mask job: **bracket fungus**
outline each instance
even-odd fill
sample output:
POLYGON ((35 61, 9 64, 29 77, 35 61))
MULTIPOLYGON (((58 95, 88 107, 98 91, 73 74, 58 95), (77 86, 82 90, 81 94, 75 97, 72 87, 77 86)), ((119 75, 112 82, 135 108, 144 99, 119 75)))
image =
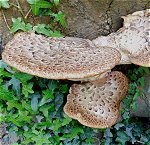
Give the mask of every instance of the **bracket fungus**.
POLYGON ((124 26, 116 32, 106 36, 101 36, 92 41, 86 39, 70 37, 60 38, 45 37, 41 35, 38 35, 32 32, 24 32, 16 34, 12 40, 6 44, 5 48, 2 54, 2 59, 11 66, 23 72, 33 75, 49 79, 64 79, 85 82, 80 84, 75 84, 71 86, 70 93, 67 97, 67 102, 64 108, 64 112, 69 116, 77 120, 84 125, 95 128, 103 128, 110 127, 115 124, 119 116, 119 111, 120 103, 127 93, 128 87, 128 78, 120 72, 115 71, 113 72, 109 72, 114 66, 121 64, 127 64, 132 63, 144 66, 150 67, 150 9, 146 10, 140 11, 122 17, 124 20, 124 26))
POLYGON ((93 83, 88 82, 81 84, 76 84, 72 85, 70 89, 70 93, 67 97, 67 102, 65 106, 64 107, 64 112, 69 116, 72 118, 76 119, 83 125, 95 128, 103 128, 110 127, 116 123, 119 116, 119 109, 120 103, 122 100, 126 95, 128 88, 128 80, 125 75, 124 76, 121 72, 113 71, 115 72, 111 72, 107 77, 107 81, 101 86, 91 84, 93 83))
POLYGON ((146 9, 148 10, 138 11, 133 13, 122 17, 124 20, 124 24, 123 28, 119 29, 118 31, 107 36, 101 36, 92 41, 97 47, 100 46, 109 46, 117 49, 121 53, 122 57, 121 62, 119 63, 123 64, 132 63, 143 66, 150 67, 150 9, 146 9))
POLYGON ((96 47, 91 41, 86 39, 69 37, 63 38, 50 38, 35 34, 36 33, 17 33, 14 37, 10 42, 6 44, 5 48, 2 54, 3 61, 11 66, 23 72, 27 73, 41 77, 51 79, 55 79, 82 80, 93 77, 97 78, 98 75, 106 72, 112 69, 115 65, 119 64, 121 57, 120 53, 116 50, 110 47, 96 47))

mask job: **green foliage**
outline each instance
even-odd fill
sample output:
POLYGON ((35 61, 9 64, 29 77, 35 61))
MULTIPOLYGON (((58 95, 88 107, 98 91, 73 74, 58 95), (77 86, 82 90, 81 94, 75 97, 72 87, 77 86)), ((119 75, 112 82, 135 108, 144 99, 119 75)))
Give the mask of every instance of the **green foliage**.
POLYGON ((32 25, 28 23, 29 24, 25 24, 24 20, 23 22, 22 19, 20 17, 18 18, 12 18, 12 22, 13 22, 12 26, 10 30, 11 33, 18 32, 16 31, 20 30, 27 32, 25 31, 31 31, 32 29, 32 25))
POLYGON ((67 83, 65 82, 62 83, 58 81, 43 79, 19 72, 10 68, 4 63, 0 60, 0 79, 4 80, 0 83, 0 110, 3 115, 1 121, 7 123, 7 129, 11 132, 15 132, 19 136, 23 138, 23 141, 18 140, 18 144, 22 145, 31 143, 38 145, 47 144, 56 145, 65 144, 63 145, 70 144, 92 144, 94 140, 93 138, 94 134, 89 132, 93 130, 78 124, 78 121, 73 120, 65 115, 63 111, 64 100, 68 92, 69 87, 67 83))
POLYGON ((144 81, 145 83, 144 76, 145 74, 149 74, 149 69, 145 67, 139 67, 128 71, 128 77, 131 81, 129 85, 128 95, 127 96, 125 100, 124 98, 124 104, 125 104, 127 108, 131 108, 134 111, 136 111, 136 101, 141 95, 141 91, 144 87, 144 81))
POLYGON ((150 141, 150 129, 146 128, 145 127, 138 119, 131 119, 131 117, 128 121, 127 123, 126 120, 123 119, 122 121, 118 123, 113 127, 110 129, 106 129, 105 133, 104 134, 103 138, 100 139, 100 143, 103 145, 118 145, 116 144, 124 145, 128 145, 129 143, 134 144, 140 143, 142 145, 147 145, 150 141))
POLYGON ((9 3, 7 2, 10 0, 0 0, 0 10, 2 8, 6 8, 6 9, 10 7, 9 3))
MULTIPOLYGON (((137 106, 136 105, 136 100, 140 97, 142 88, 144 87, 144 76, 145 74, 149 74, 149 69, 145 67, 139 67, 132 69, 128 70, 128 77, 130 80, 128 94, 124 100, 123 101, 123 107, 121 116, 121 120, 110 129, 106 129, 103 136, 100 140, 100 143, 103 145, 117 145, 115 144, 123 145, 127 145, 130 143, 135 144, 139 143, 141 145, 148 145, 150 141, 150 129, 147 128, 146 129, 144 124, 136 118, 131 118, 130 115, 131 110, 134 111, 136 111, 137 106)), ((100 130, 101 134, 103 131, 104 130, 100 130)))
POLYGON ((57 6, 59 4, 59 0, 54 0, 54 4, 57 6))
POLYGON ((39 15, 40 14, 40 10, 44 8, 52 8, 53 7, 51 3, 47 1, 43 0, 28 0, 26 1, 30 4, 33 14, 35 15, 39 15))
POLYGON ((54 37, 62 37, 63 36, 60 32, 55 30, 56 31, 51 31, 50 27, 51 29, 50 25, 40 24, 36 25, 38 26, 34 26, 35 33, 36 32, 40 34, 43 34, 47 36, 54 37))
POLYGON ((52 13, 51 15, 54 17, 54 21, 57 22, 59 22, 64 28, 66 25, 65 18, 63 13, 60 11, 56 14, 52 13))
MULTIPOLYGON (((12 3, 10 3, 11 5, 16 7, 17 9, 18 7, 18 12, 21 12, 22 18, 21 17, 17 18, 12 18, 12 25, 9 32, 14 33, 18 31, 23 31, 27 32, 28 31, 32 31, 32 30, 39 34, 42 34, 51 37, 61 37, 63 36, 60 31, 56 30, 55 27, 57 26, 62 27, 66 27, 65 16, 61 11, 58 11, 56 10, 59 3, 59 0, 55 0, 50 2, 51 1, 41 0, 27 0, 31 8, 32 12, 35 16, 45 16, 49 17, 49 22, 50 20, 51 24, 37 24, 34 26, 29 23, 27 19, 28 14, 25 15, 20 8, 18 4, 18 6, 12 3)), ((10 5, 9 4, 7 0, 5 3, 4 1, 3 7, 5 6, 6 8, 6 4, 10 5)), ((0 1, 0 6, 2 5, 0 1)))

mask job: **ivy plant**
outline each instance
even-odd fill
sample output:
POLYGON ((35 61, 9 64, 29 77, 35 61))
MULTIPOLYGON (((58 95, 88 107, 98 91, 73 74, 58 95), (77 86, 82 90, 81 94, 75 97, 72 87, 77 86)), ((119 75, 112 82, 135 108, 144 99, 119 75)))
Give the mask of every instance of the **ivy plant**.
POLYGON ((7 123, 7 128, 9 132, 13 132, 22 138, 18 140, 17 144, 24 144, 26 145, 30 143, 38 145, 47 144, 51 145, 70 144, 92 144, 94 140, 93 138, 94 134, 91 134, 92 129, 85 127, 81 125, 76 121, 68 117, 64 114, 63 109, 64 101, 68 92, 69 87, 67 82, 63 82, 51 80, 43 79, 26 74, 18 72, 17 70, 12 69, 8 66, 2 61, 0 61, 0 102, 1 114, 3 114, 0 121, 7 123))

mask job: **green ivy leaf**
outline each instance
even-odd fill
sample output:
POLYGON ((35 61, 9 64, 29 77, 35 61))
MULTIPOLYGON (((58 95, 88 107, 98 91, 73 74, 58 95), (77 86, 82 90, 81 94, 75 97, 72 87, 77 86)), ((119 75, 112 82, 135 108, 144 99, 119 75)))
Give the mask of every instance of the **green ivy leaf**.
POLYGON ((69 89, 68 84, 61 84, 60 87, 59 87, 61 92, 64 93, 68 93, 69 91, 69 89))
POLYGON ((15 98, 13 94, 12 96, 12 93, 7 90, 6 89, 5 87, 0 85, 0 99, 5 100, 3 101, 12 100, 14 98, 15 98))
POLYGON ((141 66, 136 70, 142 75, 146 74, 144 73, 149 74, 150 73, 149 69, 150 68, 141 66))
POLYGON ((104 134, 104 137, 113 137, 113 135, 110 130, 111 129, 107 128, 104 134))
POLYGON ((18 113, 19 115, 17 121, 22 122, 23 126, 25 122, 28 123, 30 123, 32 118, 32 116, 29 116, 29 112, 27 111, 20 111, 19 109, 18 113))
POLYGON ((132 132, 133 126, 129 127, 126 127, 126 129, 125 133, 131 138, 133 138, 133 136, 132 132))
POLYGON ((66 118, 63 119, 62 126, 64 126, 70 123, 72 120, 71 118, 65 115, 63 116, 66 118))
POLYGON ((53 33, 52 31, 50 35, 52 37, 63 37, 63 35, 59 32, 61 31, 56 31, 56 29, 53 33))
POLYGON ((143 89, 145 84, 145 79, 146 78, 142 77, 138 79, 139 84, 142 86, 143 89))
POLYGON ((53 98, 54 100, 54 96, 53 93, 49 90, 44 90, 43 93, 43 97, 40 102, 39 105, 40 106, 44 105, 45 103, 50 102, 53 98))
POLYGON ((12 18, 12 22, 13 22, 11 29, 10 27, 10 32, 13 33, 18 31, 19 30, 26 31, 24 32, 29 31, 33 30, 32 29, 32 25, 28 23, 27 25, 23 22, 21 18, 20 17, 18 18, 12 18))
POLYGON ((147 136, 145 135, 141 135, 140 141, 144 143, 143 144, 147 143, 149 140, 147 136))
POLYGON ((128 112, 126 112, 122 115, 123 119, 127 120, 125 119, 129 119, 130 115, 130 113, 128 112))
POLYGON ((28 0, 26 1, 30 4, 35 4, 40 1, 42 0, 28 0))
POLYGON ((0 0, 0 8, 10 8, 10 6, 8 2, 10 1, 8 0, 0 0))
POLYGON ((14 143, 11 145, 20 145, 18 143, 14 143))
POLYGON ((8 84, 10 85, 8 86, 12 85, 12 89, 15 91, 16 95, 20 96, 21 85, 20 87, 21 83, 21 81, 20 81, 13 76, 12 77, 8 84))
POLYGON ((40 134, 39 132, 39 135, 34 136, 33 135, 32 140, 35 141, 36 145, 40 145, 47 144, 52 145, 50 139, 51 138, 47 135, 43 135, 42 133, 40 134))
POLYGON ((53 93, 54 91, 58 86, 58 81, 53 80, 49 80, 48 85, 48 87, 53 93))
POLYGON ((52 4, 50 2, 42 0, 27 0, 28 3, 31 4, 31 8, 34 15, 39 15, 40 13, 40 9, 43 8, 52 8, 52 4))
POLYGON ((36 112, 38 109, 38 99, 40 98, 40 94, 38 93, 34 93, 36 94, 31 95, 31 107, 34 112, 36 112))
POLYGON ((61 126, 61 121, 58 119, 57 119, 53 121, 53 126, 52 126, 54 130, 54 131, 58 131, 58 130, 61 126))
POLYGON ((58 22, 64 27, 66 27, 65 15, 60 11, 56 14, 52 13, 51 15, 54 17, 54 21, 58 22))
POLYGON ((56 92, 55 95, 55 110, 58 111, 59 110, 63 103, 63 94, 59 92, 56 92))
POLYGON ((94 144, 95 141, 94 138, 90 137, 86 139, 85 141, 88 145, 92 144, 90 145, 94 144))
POLYGON ((51 36, 52 31, 51 31, 47 29, 46 30, 46 25, 44 24, 39 24, 36 26, 34 26, 34 29, 37 33, 46 35, 47 36, 51 36))
POLYGON ((63 35, 58 31, 54 31, 54 32, 49 29, 51 28, 46 26, 48 25, 43 24, 39 24, 36 26, 34 26, 34 29, 37 33, 47 35, 45 36, 54 37, 63 37, 63 35))
POLYGON ((54 0, 54 4, 57 6, 59 4, 59 0, 54 0))
POLYGON ((24 73, 18 73, 14 74, 14 77, 19 80, 24 84, 28 83, 26 82, 32 79, 33 77, 34 76, 24 73))
POLYGON ((122 123, 118 123, 113 127, 117 130, 118 130, 124 126, 126 126, 122 123))
POLYGON ((130 138, 124 131, 118 131, 117 134, 118 137, 116 138, 116 142, 118 142, 122 145, 126 145, 124 144, 131 139, 130 138))
POLYGON ((135 112, 137 109, 136 101, 135 103, 134 101, 131 105, 132 110, 135 112))
POLYGON ((79 135, 77 134, 84 134, 84 132, 83 128, 75 126, 77 127, 73 128, 72 132, 68 134, 64 134, 61 138, 60 136, 60 140, 73 139, 79 135))
POLYGON ((0 61, 0 68, 5 68, 9 73, 14 74, 14 72, 9 65, 8 65, 1 60, 0 61))
POLYGON ((32 90, 33 84, 33 82, 27 84, 23 84, 22 87, 22 92, 25 96, 27 98, 29 94, 33 94, 35 92, 32 90))
POLYGON ((110 145, 112 142, 112 138, 107 137, 106 141, 105 139, 105 144, 103 145, 110 145))
POLYGON ((31 8, 34 15, 39 15, 40 13, 40 8, 35 5, 31 5, 31 8))
POLYGON ((141 92, 138 88, 137 90, 136 88, 135 93, 133 97, 134 101, 135 100, 141 96, 141 92))
POLYGON ((3 69, 5 68, 0 68, 0 78, 1 76, 6 77, 11 77, 13 75, 8 72, 3 69))
POLYGON ((51 112, 55 110, 54 105, 53 103, 49 104, 48 106, 46 105, 41 106, 39 110, 43 113, 43 114, 47 119, 49 116, 49 112, 51 112))
POLYGON ((6 104, 8 105, 7 109, 8 111, 12 109, 13 108, 15 108, 19 110, 23 110, 22 105, 17 102, 19 101, 13 100, 9 100, 6 104))

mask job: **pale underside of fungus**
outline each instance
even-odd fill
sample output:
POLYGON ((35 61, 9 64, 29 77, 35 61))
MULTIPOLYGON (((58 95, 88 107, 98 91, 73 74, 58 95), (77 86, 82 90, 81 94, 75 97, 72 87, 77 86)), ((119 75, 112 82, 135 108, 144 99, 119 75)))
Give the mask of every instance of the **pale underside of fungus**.
POLYGON ((121 52, 122 58, 120 63, 123 64, 132 63, 143 66, 150 67, 150 9, 145 10, 136 12, 135 12, 132 14, 127 15, 122 17, 124 20, 124 24, 123 28, 119 29, 118 31, 107 36, 101 36, 92 41, 96 46, 103 46, 112 47, 121 52))
POLYGON ((5 49, 2 54, 3 61, 11 66, 16 68, 21 71, 27 73, 41 77, 51 79, 58 79, 87 80, 92 77, 93 78, 99 78, 99 74, 103 74, 112 69, 115 65, 119 64, 121 57, 120 53, 116 50, 110 47, 96 47, 91 41, 86 39, 69 37, 63 38, 48 38, 41 35, 38 35, 34 33, 17 33, 14 37, 5 47, 5 49))
POLYGON ((70 89, 70 93, 67 97, 67 102, 65 106, 64 107, 64 111, 68 116, 77 120, 83 125, 95 128, 103 128, 110 127, 116 123, 119 116, 119 112, 120 103, 122 100, 126 95, 128 88, 128 80, 125 75, 124 75, 120 72, 115 71, 108 74, 106 82, 101 86, 91 84, 93 83, 88 82, 81 84, 76 84, 72 85, 70 89))

